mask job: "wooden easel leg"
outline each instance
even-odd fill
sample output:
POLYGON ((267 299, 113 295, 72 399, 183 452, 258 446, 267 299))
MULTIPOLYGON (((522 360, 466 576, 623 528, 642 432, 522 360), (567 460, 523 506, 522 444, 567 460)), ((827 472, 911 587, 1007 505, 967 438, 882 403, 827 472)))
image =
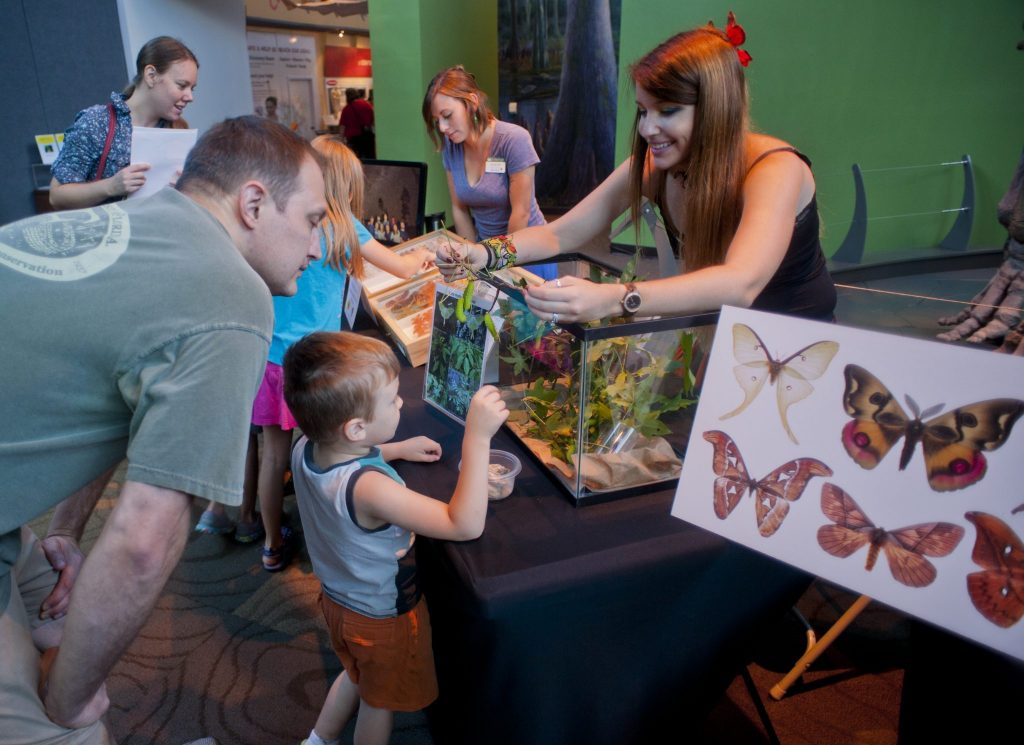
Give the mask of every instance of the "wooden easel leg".
POLYGON ((788 689, 864 609, 871 601, 870 596, 860 595, 846 612, 841 615, 820 640, 813 644, 795 664, 791 670, 769 691, 772 698, 780 701, 784 696, 788 689))

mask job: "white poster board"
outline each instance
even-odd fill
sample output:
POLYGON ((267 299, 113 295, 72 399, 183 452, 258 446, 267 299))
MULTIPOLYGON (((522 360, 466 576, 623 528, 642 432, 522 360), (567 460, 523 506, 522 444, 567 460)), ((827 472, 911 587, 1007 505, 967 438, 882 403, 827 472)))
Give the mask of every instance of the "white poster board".
POLYGON ((919 340, 726 306, 721 315, 672 512, 680 518, 1019 659, 1024 659, 1024 436, 1024 359, 985 350, 919 340))

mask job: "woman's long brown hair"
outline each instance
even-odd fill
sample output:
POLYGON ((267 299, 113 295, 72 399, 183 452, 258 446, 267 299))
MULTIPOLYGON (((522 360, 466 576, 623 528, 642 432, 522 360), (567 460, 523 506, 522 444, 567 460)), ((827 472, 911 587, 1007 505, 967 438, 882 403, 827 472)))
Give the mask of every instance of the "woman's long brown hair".
MULTIPOLYGON (((710 25, 678 34, 661 44, 634 64, 631 69, 633 83, 657 99, 668 102, 695 106, 695 118, 685 166, 686 179, 683 199, 684 217, 680 228, 685 240, 683 257, 687 271, 721 263, 735 233, 742 210, 742 187, 746 172, 744 144, 749 127, 746 82, 735 50, 722 31, 710 25)), ((633 159, 630 177, 631 211, 635 225, 639 225, 643 183, 649 155, 647 142, 638 134, 639 111, 633 127, 633 159)))

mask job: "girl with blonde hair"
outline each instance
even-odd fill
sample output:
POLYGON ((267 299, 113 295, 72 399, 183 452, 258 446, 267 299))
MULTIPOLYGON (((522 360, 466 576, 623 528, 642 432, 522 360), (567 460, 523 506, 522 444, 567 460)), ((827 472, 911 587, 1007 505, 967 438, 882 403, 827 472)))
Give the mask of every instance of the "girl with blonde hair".
POLYGON ((782 140, 750 130, 744 68, 751 58, 740 46, 746 37, 731 13, 724 32, 711 24, 670 37, 631 67, 637 102, 632 156, 568 213, 546 226, 528 228, 473 245, 438 264, 448 274, 458 270, 458 261, 467 260, 474 267, 489 267, 548 258, 576 250, 607 235, 612 221, 628 208, 637 222, 643 197, 656 204, 669 237, 684 262, 686 273, 655 280, 622 284, 599 284, 568 276, 527 290, 527 303, 544 320, 573 322, 626 314, 656 315, 714 310, 725 303, 831 321, 837 296, 820 247, 815 185, 808 158, 782 140))
POLYGON ((324 135, 314 139, 311 144, 321 155, 328 210, 319 228, 323 262, 311 263, 298 280, 294 297, 274 297, 274 330, 265 374, 254 403, 252 424, 263 428, 263 447, 260 453, 255 433, 250 437, 243 497, 237 528, 218 503, 210 503, 196 527, 198 532, 227 534, 234 531, 237 542, 248 543, 263 537, 262 567, 271 573, 284 569, 290 557, 290 530, 282 525, 284 481, 295 422, 284 400, 282 370, 285 351, 297 340, 316 331, 339 330, 347 273, 361 279, 364 259, 390 273, 408 279, 434 260, 428 249, 419 249, 400 256, 376 241, 357 218, 363 212, 364 180, 361 162, 339 138, 324 135), (259 515, 254 512, 257 494, 260 505, 259 515))

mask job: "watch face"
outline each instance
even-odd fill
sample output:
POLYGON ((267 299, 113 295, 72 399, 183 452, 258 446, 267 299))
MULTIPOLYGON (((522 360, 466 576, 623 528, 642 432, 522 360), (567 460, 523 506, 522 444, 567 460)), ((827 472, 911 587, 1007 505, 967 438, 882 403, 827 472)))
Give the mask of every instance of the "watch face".
POLYGON ((632 313, 637 311, 641 305, 641 297, 637 291, 634 290, 627 293, 623 300, 623 305, 626 311, 632 313))

